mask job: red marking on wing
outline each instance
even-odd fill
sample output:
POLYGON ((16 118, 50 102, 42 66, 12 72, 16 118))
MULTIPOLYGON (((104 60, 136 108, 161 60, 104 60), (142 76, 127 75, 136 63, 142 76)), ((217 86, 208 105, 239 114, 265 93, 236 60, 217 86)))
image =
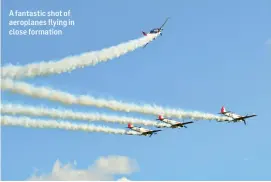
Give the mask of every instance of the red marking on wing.
POLYGON ((147 33, 143 31, 142 30, 142 34, 145 36, 147 36, 147 33))

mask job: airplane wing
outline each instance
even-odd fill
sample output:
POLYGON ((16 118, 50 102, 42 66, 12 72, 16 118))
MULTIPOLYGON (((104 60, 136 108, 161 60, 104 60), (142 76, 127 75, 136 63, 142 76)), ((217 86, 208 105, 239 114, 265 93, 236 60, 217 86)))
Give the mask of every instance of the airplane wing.
POLYGON ((148 43, 144 45, 143 48, 144 48, 150 43, 148 43))
POLYGON ((193 121, 189 121, 191 122, 187 122, 181 123, 184 125, 194 123, 193 121))
POLYGON ((166 23, 167 23, 168 19, 170 19, 170 17, 168 17, 160 28, 161 30, 162 26, 163 28, 166 23))
MULTIPOLYGON (((142 47, 144 48, 151 42, 147 42, 149 43, 147 43, 142 47)), ((155 38, 154 37, 152 41, 156 39, 157 38, 155 38)))
POLYGON ((143 132, 140 134, 144 135, 156 133, 160 131, 163 131, 161 130, 150 130, 152 131, 143 132))
POLYGON ((182 126, 186 128, 186 126, 184 125, 188 124, 195 123, 191 121, 190 122, 178 123, 171 126, 176 127, 181 126, 182 128, 182 126))
POLYGON ((245 116, 233 119, 233 121, 242 120, 253 117, 257 116, 258 115, 249 115, 245 116))

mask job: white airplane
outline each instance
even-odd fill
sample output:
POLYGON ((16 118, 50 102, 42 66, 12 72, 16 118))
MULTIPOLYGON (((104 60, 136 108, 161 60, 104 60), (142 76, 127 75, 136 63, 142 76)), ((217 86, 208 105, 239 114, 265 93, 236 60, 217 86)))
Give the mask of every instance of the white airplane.
POLYGON ((129 129, 137 132, 141 135, 147 136, 148 134, 150 138, 153 134, 158 134, 156 133, 163 130, 151 130, 140 127, 136 127, 134 126, 130 123, 128 123, 128 127, 126 128, 130 128, 129 129))
POLYGON ((230 123, 231 121, 234 122, 243 121, 246 126, 246 123, 245 119, 257 116, 258 115, 252 114, 254 115, 248 115, 244 116, 234 113, 230 111, 226 111, 226 109, 223 105, 220 112, 220 113, 217 114, 221 114, 228 117, 232 118, 232 120, 228 120, 230 123))
MULTIPOLYGON (((142 33, 145 37, 146 36, 149 34, 158 34, 162 36, 163 27, 164 27, 170 17, 168 17, 162 25, 158 28, 156 28, 152 29, 149 33, 142 31, 142 33)), ((143 48, 147 46, 148 44, 149 43, 145 44, 143 48)), ((152 39, 154 40, 157 38, 152 39)))
MULTIPOLYGON (((188 122, 180 122, 176 121, 166 118, 165 118, 161 115, 159 115, 157 120, 158 120, 171 125, 170 128, 178 128, 183 127, 188 128, 184 125, 193 123, 192 121, 188 122)), ((160 128, 159 126, 158 128, 160 128)))

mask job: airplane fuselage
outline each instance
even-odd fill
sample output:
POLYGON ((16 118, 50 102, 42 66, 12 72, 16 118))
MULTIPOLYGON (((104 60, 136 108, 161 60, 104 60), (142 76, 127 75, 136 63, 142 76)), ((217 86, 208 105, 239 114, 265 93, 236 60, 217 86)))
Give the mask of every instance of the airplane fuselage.
POLYGON ((167 124, 171 125, 171 128, 177 128, 184 127, 181 123, 181 122, 176 121, 168 119, 162 119, 161 121, 167 124))
POLYGON ((244 117, 242 116, 234 113, 228 112, 227 113, 223 113, 223 115, 229 117, 233 119, 238 119, 236 118, 244 117))
POLYGON ((130 128, 131 130, 141 133, 148 132, 149 130, 142 128, 137 127, 134 127, 130 128))
POLYGON ((179 122, 168 119, 164 119, 160 121, 164 121, 162 122, 172 125, 178 124, 179 122))
POLYGON ((153 34, 157 34, 161 35, 162 33, 160 29, 156 28, 154 29, 153 29, 148 33, 153 34))

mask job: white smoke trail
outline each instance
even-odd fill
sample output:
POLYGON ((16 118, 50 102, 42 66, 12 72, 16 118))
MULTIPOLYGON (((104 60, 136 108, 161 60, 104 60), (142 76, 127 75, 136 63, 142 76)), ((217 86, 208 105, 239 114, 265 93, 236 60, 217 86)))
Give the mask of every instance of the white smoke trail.
POLYGON ((212 114, 204 113, 195 111, 191 112, 187 112, 179 109, 168 109, 161 107, 157 106, 145 105, 142 106, 134 104, 120 102, 120 101, 113 100, 97 99, 93 97, 89 96, 75 96, 61 91, 53 90, 49 88, 41 87, 35 87, 29 84, 22 82, 16 82, 10 79, 2 79, 2 85, 1 90, 9 90, 15 93, 31 96, 32 97, 48 99, 53 101, 57 101, 66 104, 77 104, 85 106, 92 106, 108 108, 116 111, 133 112, 137 112, 145 114, 157 115, 161 114, 167 117, 186 118, 196 119, 213 120, 221 121, 229 119, 227 117, 223 117, 212 114))
POLYGON ((64 111, 54 109, 40 108, 23 105, 11 104, 2 104, 1 107, 1 113, 5 114, 20 115, 20 114, 34 116, 46 116, 58 119, 70 119, 77 120, 98 121, 102 121, 116 123, 127 124, 129 123, 142 125, 149 126, 164 127, 169 126, 168 124, 155 122, 150 120, 146 120, 128 117, 112 116, 108 115, 104 115, 97 113, 90 113, 74 112, 70 110, 62 110, 64 111))
POLYGON ((35 63, 30 64, 23 66, 17 66, 11 65, 2 67, 2 77, 17 78, 29 77, 33 77, 41 75, 60 74, 64 72, 69 72, 75 69, 79 68, 83 68, 83 67, 92 65, 93 66, 101 62, 105 62, 123 55, 145 45, 147 43, 153 40, 159 34, 150 34, 138 39, 132 40, 128 42, 119 44, 119 45, 103 49, 99 51, 93 51, 81 54, 82 55, 67 57, 59 61, 55 61, 35 63))
POLYGON ((17 117, 5 116, 1 116, 1 125, 8 126, 18 126, 32 128, 43 128, 60 129, 76 131, 93 132, 100 132, 112 134, 131 135, 138 135, 138 133, 133 131, 127 131, 123 129, 116 129, 108 127, 98 126, 91 125, 75 124, 68 122, 59 122, 52 120, 41 120, 33 119, 26 117, 17 117))

